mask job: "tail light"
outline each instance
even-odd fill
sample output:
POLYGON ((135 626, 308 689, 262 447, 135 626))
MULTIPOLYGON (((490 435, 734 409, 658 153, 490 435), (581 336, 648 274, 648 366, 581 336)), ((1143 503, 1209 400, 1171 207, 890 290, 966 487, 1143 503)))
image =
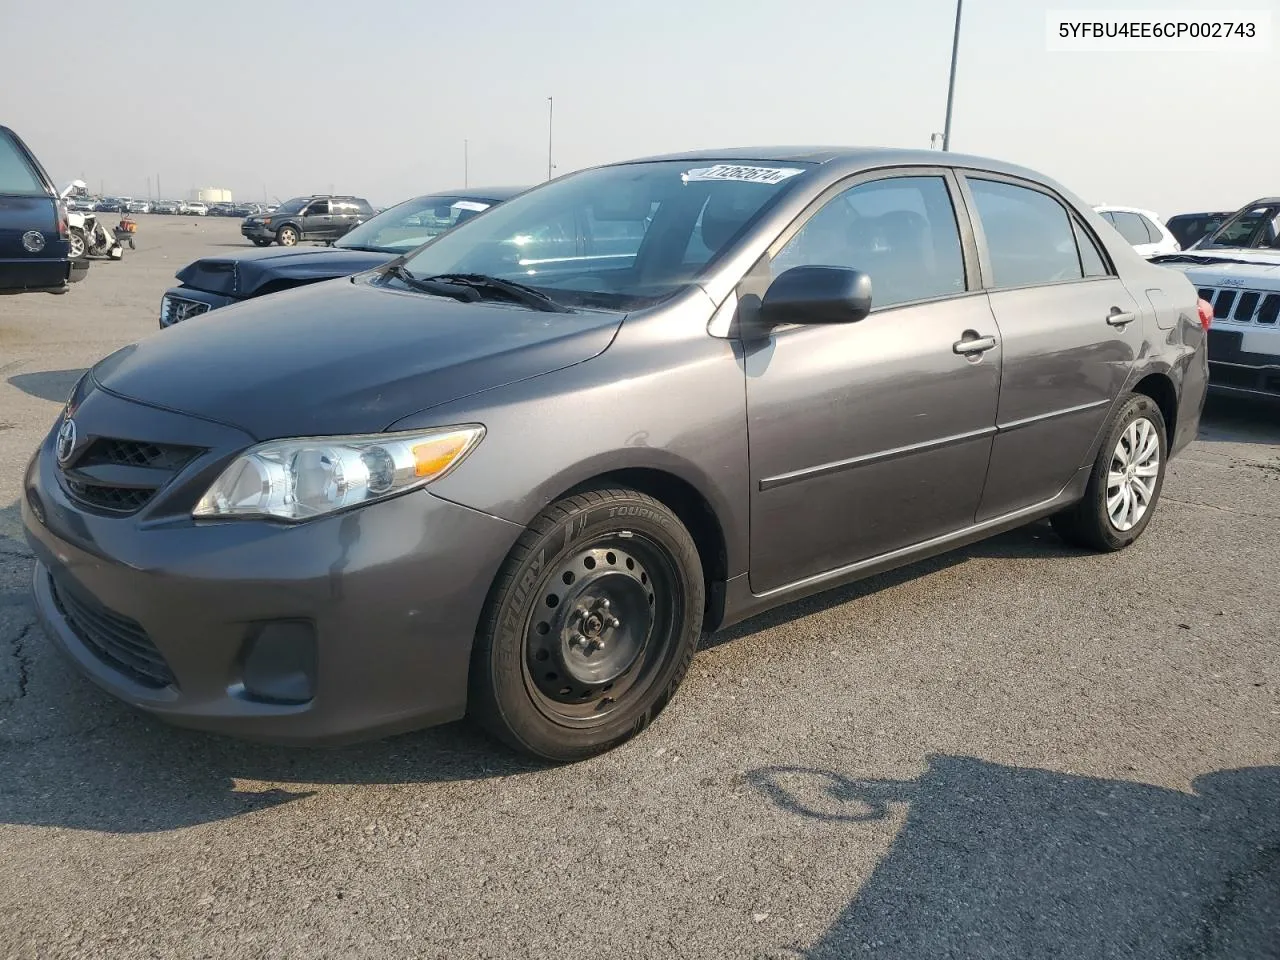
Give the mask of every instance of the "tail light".
POLYGON ((1210 303, 1202 298, 1198 299, 1198 311, 1199 317, 1202 327, 1205 331, 1209 331, 1213 318, 1213 308, 1210 303))
POLYGON ((60 239, 67 239, 69 236, 68 211, 65 202, 60 201, 57 205, 57 225, 58 235, 60 239))

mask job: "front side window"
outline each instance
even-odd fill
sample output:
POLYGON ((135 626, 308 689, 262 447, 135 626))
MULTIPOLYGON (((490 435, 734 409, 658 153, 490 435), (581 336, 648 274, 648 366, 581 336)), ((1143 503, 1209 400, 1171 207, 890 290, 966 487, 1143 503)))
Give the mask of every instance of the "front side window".
POLYGON ((305 216, 321 216, 328 215, 330 211, 329 201, 325 200, 321 200, 312 202, 306 211, 305 216))
POLYGON ((1063 206, 1051 196, 1033 189, 999 181, 969 178, 969 185, 986 241, 992 274, 991 285, 1002 288, 1019 287, 1082 279, 1083 272, 1071 220, 1063 206))
POLYGON ((464 223, 427 244, 404 263, 416 278, 459 273, 479 273, 519 282, 564 303, 629 308, 661 300, 694 282, 782 197, 795 188, 813 164, 802 162, 750 162, 705 160, 628 163, 582 171, 518 195, 471 222, 464 223))
POLYGON ((489 208, 492 204, 486 200, 455 196, 429 196, 406 201, 386 210, 354 228, 334 245, 339 247, 402 254, 411 251, 489 208))
POLYGON ((815 265, 850 267, 870 275, 872 286, 872 304, 876 308, 961 293, 965 290, 965 271, 959 228, 945 179, 939 176, 889 178, 855 185, 827 202, 787 243, 771 263, 773 276, 793 267, 815 265))
POLYGON ((295 215, 300 213, 306 206, 308 202, 308 198, 295 198, 286 201, 278 206, 273 212, 277 214, 288 215, 295 215))
POLYGON ((0 134, 0 194, 23 196, 47 196, 47 190, 17 145, 5 134, 0 134))

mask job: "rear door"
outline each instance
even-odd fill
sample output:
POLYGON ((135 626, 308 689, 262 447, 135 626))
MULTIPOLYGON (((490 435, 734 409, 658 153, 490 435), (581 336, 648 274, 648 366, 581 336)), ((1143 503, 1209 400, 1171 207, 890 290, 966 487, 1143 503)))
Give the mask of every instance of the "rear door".
POLYGON ((34 289, 59 287, 67 280, 70 268, 68 241, 60 235, 58 206, 52 184, 44 170, 22 141, 9 129, 0 126, 0 289, 34 289))
POLYGON ((1052 499, 1065 488, 1083 465, 1143 341, 1139 305, 1120 280, 1099 241, 1063 199, 1038 184, 976 171, 965 176, 966 194, 975 216, 984 279, 1002 340, 1003 361, 995 437, 989 473, 977 517, 979 522, 1052 499))

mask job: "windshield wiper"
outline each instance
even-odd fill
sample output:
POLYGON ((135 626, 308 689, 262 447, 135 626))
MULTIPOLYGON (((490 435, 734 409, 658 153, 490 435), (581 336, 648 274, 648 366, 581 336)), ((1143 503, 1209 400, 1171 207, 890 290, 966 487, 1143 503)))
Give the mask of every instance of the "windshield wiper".
POLYGON ((475 292, 485 289, 502 293, 520 303, 533 309, 545 312, 573 312, 570 308, 554 300, 540 291, 526 285, 483 274, 471 273, 453 273, 436 275, 416 281, 424 284, 431 282, 457 287, 475 292))
POLYGON ((465 302, 476 302, 480 300, 480 294, 474 289, 463 285, 440 282, 430 278, 418 278, 400 263, 394 263, 386 269, 386 275, 395 277, 411 288, 429 294, 448 297, 465 302))

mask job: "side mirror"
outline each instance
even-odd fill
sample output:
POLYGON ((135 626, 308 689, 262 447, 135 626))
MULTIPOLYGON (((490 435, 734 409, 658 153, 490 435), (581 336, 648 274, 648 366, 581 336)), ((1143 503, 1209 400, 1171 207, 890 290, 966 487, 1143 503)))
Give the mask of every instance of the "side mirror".
POLYGON ((870 312, 872 301, 872 281, 867 274, 851 268, 814 265, 795 267, 785 271, 770 284, 760 304, 761 319, 773 326, 790 323, 805 324, 850 323, 862 320, 870 312))

